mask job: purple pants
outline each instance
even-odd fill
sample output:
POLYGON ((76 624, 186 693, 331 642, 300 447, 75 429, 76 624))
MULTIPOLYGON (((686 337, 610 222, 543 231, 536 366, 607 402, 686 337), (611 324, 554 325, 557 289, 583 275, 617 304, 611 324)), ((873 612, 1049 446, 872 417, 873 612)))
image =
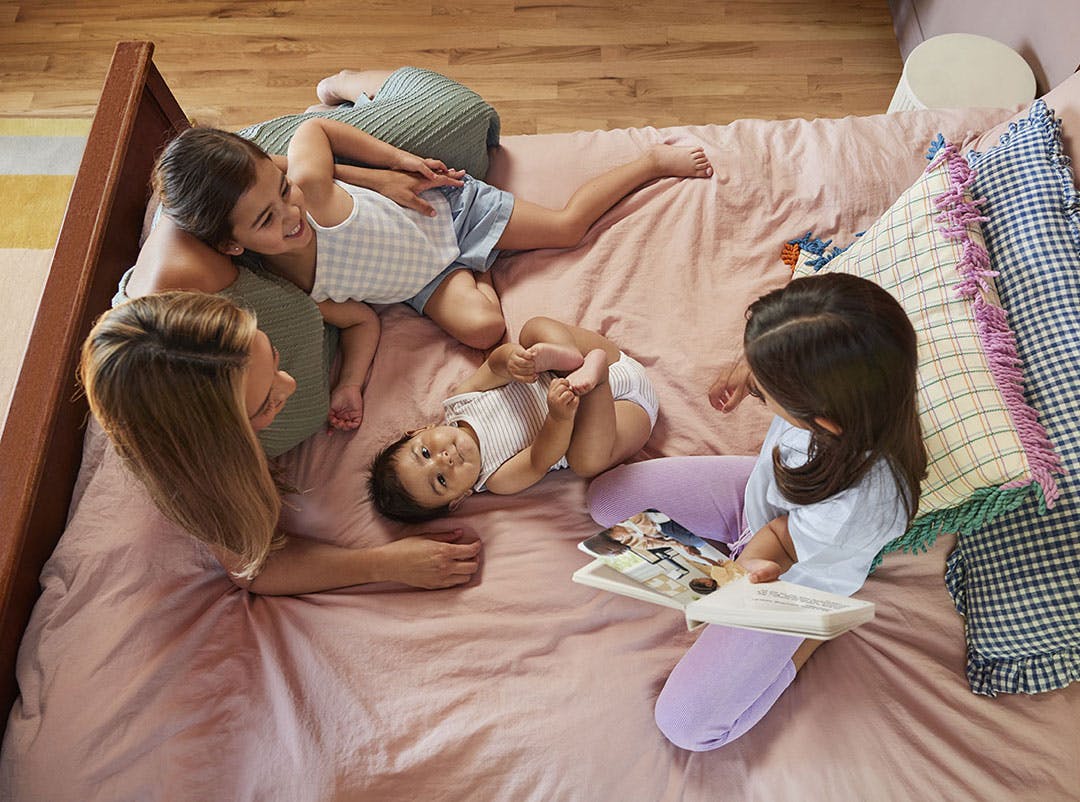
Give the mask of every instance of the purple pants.
MULTIPOLYGON (((655 717, 658 727, 673 744, 687 750, 704 751, 724 746, 746 732, 766 714, 797 673, 791 659, 803 640, 797 637, 708 625, 672 671, 656 702, 655 717)), ((697 534, 715 540, 734 541, 742 530, 744 490, 757 457, 729 456, 703 456, 656 459, 615 468, 594 480, 587 492, 591 515, 601 526, 610 526, 648 508, 658 509, 697 534)))

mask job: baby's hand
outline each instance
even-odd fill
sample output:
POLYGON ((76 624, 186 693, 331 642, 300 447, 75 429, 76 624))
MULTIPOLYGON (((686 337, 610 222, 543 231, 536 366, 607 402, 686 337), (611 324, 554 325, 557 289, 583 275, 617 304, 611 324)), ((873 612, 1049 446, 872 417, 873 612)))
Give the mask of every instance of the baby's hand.
POLYGON ((713 408, 725 413, 733 411, 741 402, 747 394, 750 370, 745 361, 741 360, 725 374, 721 374, 713 383, 708 390, 709 402, 713 408))
POLYGON ((549 386, 547 397, 550 418, 559 421, 568 421, 574 418, 580 401, 579 397, 574 393, 567 378, 555 378, 549 386))
POLYGON ((513 380, 523 383, 531 383, 537 380, 538 374, 536 367, 535 352, 531 349, 526 349, 517 344, 508 357, 506 365, 508 373, 513 380))
POLYGON ((335 387, 330 398, 330 410, 328 418, 330 423, 334 428, 345 431, 354 430, 360 427, 363 416, 363 401, 361 384, 346 384, 335 387))

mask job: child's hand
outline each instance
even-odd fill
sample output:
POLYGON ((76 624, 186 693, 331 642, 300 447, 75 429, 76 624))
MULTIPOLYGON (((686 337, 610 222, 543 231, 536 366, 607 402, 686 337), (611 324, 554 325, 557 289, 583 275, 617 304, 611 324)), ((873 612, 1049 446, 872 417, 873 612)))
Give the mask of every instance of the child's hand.
POLYGON ((555 378, 549 386, 547 397, 549 414, 554 420, 563 421, 572 420, 576 413, 580 398, 574 393, 567 378, 555 378))
POLYGON ((328 418, 330 423, 334 428, 345 431, 354 430, 360 427, 363 416, 363 406, 362 387, 358 384, 346 384, 335 387, 330 398, 330 410, 328 418))
POLYGON ((517 344, 507 358, 506 366, 507 372, 514 381, 525 383, 531 383, 537 380, 538 374, 536 369, 535 352, 531 349, 526 349, 517 344))
POLYGON ((428 179, 433 179, 438 175, 446 174, 450 171, 442 161, 435 159, 428 159, 417 156, 404 151, 399 151, 398 162, 390 166, 394 169, 416 173, 428 179))
POLYGON ((745 560, 739 559, 736 562, 747 571, 751 583, 765 583, 775 581, 779 578, 783 571, 779 563, 770 560, 759 558, 749 558, 745 560))
POLYGON ((708 393, 709 402, 713 408, 725 413, 733 411, 747 395, 750 370, 745 361, 741 360, 726 373, 718 377, 709 388, 708 393))
POLYGON ((464 171, 451 170, 430 178, 422 177, 412 172, 402 172, 388 169, 380 171, 378 186, 371 187, 400 206, 411 209, 433 218, 437 213, 429 202, 420 196, 420 193, 433 188, 444 186, 459 187, 464 185, 461 178, 465 175, 464 171))

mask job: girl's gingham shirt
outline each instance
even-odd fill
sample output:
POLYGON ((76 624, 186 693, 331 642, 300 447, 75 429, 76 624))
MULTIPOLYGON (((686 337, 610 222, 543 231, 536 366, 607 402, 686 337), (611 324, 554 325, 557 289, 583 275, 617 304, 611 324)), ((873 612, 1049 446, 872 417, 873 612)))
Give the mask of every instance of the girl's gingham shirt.
POLYGON ((348 218, 336 226, 323 228, 308 216, 308 220, 317 236, 317 262, 311 296, 316 302, 353 300, 374 303, 393 303, 413 297, 458 258, 459 252, 450 207, 444 195, 437 190, 428 190, 420 194, 436 210, 436 217, 431 217, 403 207, 376 192, 340 182, 335 182, 353 197, 353 209, 348 218))

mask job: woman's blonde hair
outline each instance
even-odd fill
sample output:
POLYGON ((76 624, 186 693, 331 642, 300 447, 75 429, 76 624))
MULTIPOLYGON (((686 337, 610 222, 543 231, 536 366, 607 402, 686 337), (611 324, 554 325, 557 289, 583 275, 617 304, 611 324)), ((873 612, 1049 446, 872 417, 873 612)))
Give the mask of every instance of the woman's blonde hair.
POLYGON ((254 316, 221 297, 203 293, 167 292, 133 299, 105 313, 95 325, 82 347, 80 375, 91 409, 129 468, 144 483, 160 512, 200 540, 239 555, 240 567, 233 572, 240 579, 254 579, 270 551, 282 544, 284 537, 277 529, 282 500, 246 412, 243 375, 257 330, 254 316))

